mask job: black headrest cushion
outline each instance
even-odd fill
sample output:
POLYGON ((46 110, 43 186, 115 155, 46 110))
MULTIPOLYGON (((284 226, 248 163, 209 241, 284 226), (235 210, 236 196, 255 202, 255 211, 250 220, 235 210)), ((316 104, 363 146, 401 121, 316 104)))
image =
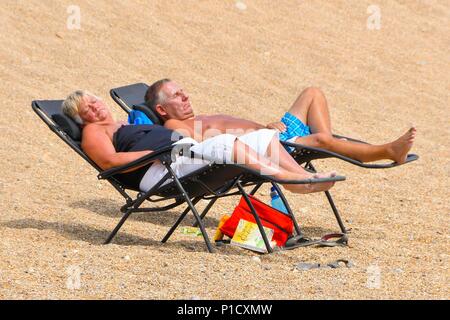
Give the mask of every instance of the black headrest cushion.
POLYGON ((152 110, 144 103, 140 103, 142 104, 137 104, 133 105, 133 109, 136 110, 140 111, 146 114, 153 123, 156 124, 163 125, 162 119, 152 110))
POLYGON ((56 114, 52 115, 52 117, 53 121, 65 132, 74 140, 76 141, 80 141, 81 139, 81 129, 77 123, 74 120, 67 116, 62 114, 56 114))

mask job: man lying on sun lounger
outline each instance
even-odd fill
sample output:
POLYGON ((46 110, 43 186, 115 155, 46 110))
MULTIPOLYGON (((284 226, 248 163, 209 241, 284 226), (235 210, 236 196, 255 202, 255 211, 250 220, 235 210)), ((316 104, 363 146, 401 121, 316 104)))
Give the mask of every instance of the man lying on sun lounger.
POLYGON ((272 123, 266 126, 247 120, 224 115, 195 115, 187 93, 176 83, 169 79, 162 79, 151 85, 146 92, 145 100, 147 105, 161 117, 166 128, 179 131, 184 135, 188 135, 199 141, 218 134, 234 131, 235 134, 243 133, 264 128, 275 129, 280 132, 279 137, 281 141, 294 142, 308 146, 326 149, 362 162, 369 162, 384 159, 390 159, 399 164, 404 163, 415 139, 416 130, 413 126, 403 135, 396 140, 387 144, 377 145, 364 144, 336 138, 332 136, 330 117, 327 102, 322 91, 316 88, 307 88, 301 93, 292 106, 279 122, 272 123))
MULTIPOLYGON (((121 121, 115 121, 107 105, 99 98, 85 91, 76 91, 69 95, 62 105, 63 112, 80 124, 83 128, 81 148, 100 168, 104 170, 129 163, 159 149, 169 146, 175 143, 185 143, 196 142, 190 150, 196 154, 203 156, 206 160, 189 162, 190 158, 184 157, 178 157, 171 165, 177 175, 181 177, 200 168, 214 161, 220 163, 238 163, 260 172, 281 180, 298 180, 335 177, 336 173, 322 174, 311 174, 298 165, 280 143, 274 130, 265 129, 253 131, 238 137, 230 134, 221 134, 199 143, 190 138, 181 139, 179 134, 162 126, 156 125, 129 125, 121 121)), ((166 168, 157 160, 150 167, 144 166, 125 173, 130 184, 139 185, 142 191, 147 191, 163 178, 166 173, 166 168)), ((295 193, 308 193, 329 190, 335 182, 321 182, 309 184, 287 184, 283 186, 288 190, 295 193)))

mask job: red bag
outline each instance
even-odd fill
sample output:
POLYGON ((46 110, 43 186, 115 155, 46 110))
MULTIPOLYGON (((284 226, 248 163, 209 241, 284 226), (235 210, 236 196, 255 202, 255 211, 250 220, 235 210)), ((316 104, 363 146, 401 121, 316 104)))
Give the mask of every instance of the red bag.
MULTIPOLYGON (((256 197, 249 195, 250 201, 255 209, 260 219, 263 226, 273 229, 274 233, 272 240, 276 242, 278 246, 284 246, 289 236, 291 236, 293 232, 293 222, 289 216, 260 201, 256 197)), ((238 205, 234 210, 231 216, 223 225, 220 229, 222 233, 232 238, 241 218, 242 219, 256 223, 255 219, 244 197, 242 197, 238 205)))

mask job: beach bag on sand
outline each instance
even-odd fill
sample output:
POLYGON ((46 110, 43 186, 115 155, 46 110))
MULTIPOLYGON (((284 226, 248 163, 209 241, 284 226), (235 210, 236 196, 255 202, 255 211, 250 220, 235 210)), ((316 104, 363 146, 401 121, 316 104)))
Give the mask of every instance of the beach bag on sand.
MULTIPOLYGON (((249 195, 250 201, 257 213, 263 226, 274 230, 272 241, 276 242, 277 246, 284 246, 287 240, 293 233, 293 223, 290 217, 284 213, 273 208, 257 199, 256 197, 249 195)), ((221 232, 231 238, 232 238, 241 219, 255 223, 256 221, 244 197, 241 197, 240 202, 234 210, 231 216, 220 228, 221 232)))

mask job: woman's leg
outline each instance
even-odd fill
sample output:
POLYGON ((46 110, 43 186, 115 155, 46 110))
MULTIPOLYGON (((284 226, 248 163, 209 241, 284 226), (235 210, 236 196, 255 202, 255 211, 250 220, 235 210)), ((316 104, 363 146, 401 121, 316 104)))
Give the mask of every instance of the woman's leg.
POLYGON ((300 95, 289 110, 290 113, 294 115, 311 128, 312 135, 297 138, 295 142, 306 145, 326 149, 363 162, 367 162, 385 159, 390 159, 400 164, 405 162, 408 153, 411 148, 415 138, 416 128, 411 128, 403 135, 393 142, 381 145, 368 145, 335 138, 332 135, 329 111, 326 99, 322 91, 316 88, 306 88, 300 95))
MULTIPOLYGON (((285 153, 280 152, 280 164, 283 163, 283 165, 279 165, 278 163, 272 162, 270 158, 265 157, 259 154, 247 145, 236 139, 233 148, 233 160, 239 158, 239 161, 244 163, 248 167, 261 173, 269 175, 281 180, 302 180, 310 178, 320 178, 331 177, 335 175, 334 173, 330 174, 312 174, 306 171, 294 161, 295 165, 291 164, 287 158, 293 159, 287 152, 285 153), (287 165, 284 163, 290 163, 287 165)), ((334 184, 334 182, 328 182, 326 183, 318 183, 301 185, 290 184, 282 185, 289 191, 297 193, 309 193, 329 190, 334 184)), ((277 140, 276 143, 280 144, 277 140)))
MULTIPOLYGON (((259 154, 262 155, 260 161, 265 161, 270 160, 272 163, 292 172, 302 172, 307 173, 292 157, 286 150, 279 141, 279 136, 274 130, 262 129, 239 136, 238 140, 249 146, 259 154)), ((239 161, 244 162, 240 159, 240 155, 238 153, 235 162, 239 163, 239 161)))
MULTIPOLYGON (((266 157, 270 159, 274 163, 287 170, 296 172, 301 171, 308 173, 304 168, 299 165, 283 146, 275 136, 271 142, 267 150, 266 157)), ((334 174, 333 172, 329 174, 334 174)))

